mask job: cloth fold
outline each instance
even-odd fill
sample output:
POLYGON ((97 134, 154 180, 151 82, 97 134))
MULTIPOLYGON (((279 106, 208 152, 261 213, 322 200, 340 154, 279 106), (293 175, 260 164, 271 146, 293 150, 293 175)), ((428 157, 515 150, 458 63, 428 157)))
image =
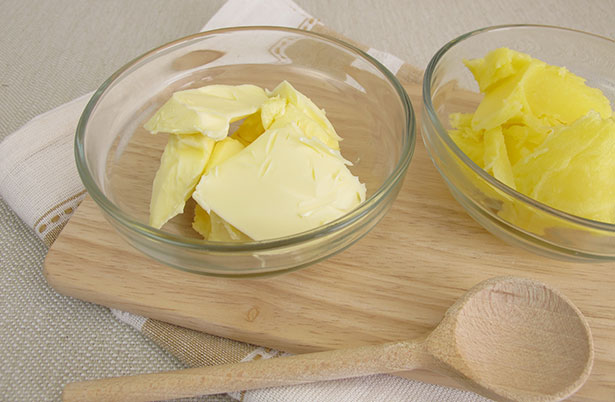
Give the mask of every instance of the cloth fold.
MULTIPOLYGON (((51 245, 86 194, 76 169, 73 152, 74 133, 81 114, 92 94, 89 93, 35 118, 0 143, 0 195, 25 223, 32 228, 47 246, 51 245)), ((367 400, 406 401, 410 400, 431 401, 473 401, 486 400, 472 393, 418 382, 388 375, 377 375, 361 378, 259 390, 230 394, 233 398, 245 401, 348 401, 367 400)), ((282 352, 230 340, 112 309, 112 314, 120 321, 131 326, 171 353, 188 366, 214 365, 282 356, 282 352)), ((352 42, 326 27, 317 19, 307 13, 290 0, 228 0, 202 29, 208 30, 231 26, 265 25, 286 26, 309 30, 330 35, 352 42)), ((393 55, 353 43, 383 63, 402 82, 421 82, 421 72, 393 55)))
POLYGON ((7 203, 27 225, 31 227, 47 246, 51 245, 85 196, 86 192, 77 172, 73 150, 74 133, 80 116, 92 94, 88 93, 64 105, 36 117, 14 133, 5 138, 0 144, 0 193, 7 203))

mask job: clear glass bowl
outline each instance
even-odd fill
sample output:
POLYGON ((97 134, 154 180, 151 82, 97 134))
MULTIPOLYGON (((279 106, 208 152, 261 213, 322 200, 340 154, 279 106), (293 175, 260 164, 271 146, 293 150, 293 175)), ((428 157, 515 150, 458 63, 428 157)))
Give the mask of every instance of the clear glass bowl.
POLYGON ((115 73, 97 90, 84 111, 77 129, 75 147, 77 167, 86 188, 112 226, 133 246, 147 255, 172 267, 203 274, 232 277, 271 275, 297 269, 319 261, 345 249, 366 234, 387 212, 398 192, 412 156, 415 140, 415 119, 409 98, 393 74, 372 57, 353 46, 333 38, 301 30, 271 27, 247 27, 222 29, 189 36, 158 48, 134 60, 115 73), (287 237, 241 244, 203 241, 191 228, 194 205, 189 201, 182 216, 175 218, 160 230, 147 226, 152 182, 168 137, 164 134, 152 135, 143 130, 143 124, 175 91, 212 84, 253 84, 270 89, 285 79, 323 108, 343 140, 341 144, 342 154, 354 164, 350 169, 367 187, 367 200, 349 213, 319 228, 287 237))
POLYGON ((435 165, 446 182, 452 194, 474 219, 492 233, 507 242, 546 256, 568 260, 591 261, 615 260, 615 225, 589 220, 560 211, 529 198, 496 180, 468 158, 447 134, 449 114, 456 112, 470 112, 475 110, 481 98, 473 77, 462 61, 485 56, 490 50, 505 47, 527 53, 550 64, 562 66, 587 80, 587 84, 600 89, 613 105, 615 100, 615 41, 595 35, 565 28, 547 26, 516 25, 491 27, 471 32, 449 42, 434 55, 424 74, 422 130, 423 140, 435 165))

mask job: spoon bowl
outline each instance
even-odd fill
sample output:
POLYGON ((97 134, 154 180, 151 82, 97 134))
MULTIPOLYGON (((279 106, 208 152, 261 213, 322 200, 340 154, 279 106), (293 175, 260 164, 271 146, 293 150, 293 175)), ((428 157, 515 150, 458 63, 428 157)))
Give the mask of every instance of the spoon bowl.
POLYGON ((577 391, 589 377, 594 357, 593 343, 589 326, 581 312, 560 292, 542 283, 528 279, 502 276, 482 282, 471 289, 447 311, 443 320, 426 338, 353 348, 313 353, 250 362, 188 369, 163 373, 113 378, 69 384, 62 395, 65 401, 145 401, 176 398, 355 377, 383 373, 393 373, 421 368, 435 371, 456 379, 467 388, 492 399, 507 401, 523 401, 542 402, 562 400, 577 391))
POLYGON ((446 316, 425 342, 427 353, 436 360, 434 369, 456 378, 469 388, 485 396, 500 400, 547 401, 562 399, 577 391, 590 375, 593 359, 593 344, 590 329, 582 314, 572 302, 557 290, 539 282, 523 278, 503 277, 485 281, 474 287, 447 311, 446 316))

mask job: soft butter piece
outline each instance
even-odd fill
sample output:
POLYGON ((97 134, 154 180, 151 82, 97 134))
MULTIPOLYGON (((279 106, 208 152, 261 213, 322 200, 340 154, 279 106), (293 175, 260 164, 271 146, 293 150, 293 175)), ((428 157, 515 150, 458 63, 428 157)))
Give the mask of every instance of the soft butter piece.
POLYGON ((220 140, 226 137, 231 123, 244 118, 256 112, 267 98, 265 91, 258 86, 245 84, 236 86, 224 85, 211 85, 198 88, 175 92, 172 96, 150 119, 144 126, 147 130, 154 134, 161 132, 179 134, 190 134, 198 132, 215 140, 220 140))
MULTIPOLYGON (((241 242, 250 241, 251 239, 228 223, 223 220, 215 213, 209 213, 196 204, 192 228, 209 241, 232 242, 241 242)), ((216 166, 240 152, 244 147, 241 142, 231 137, 228 137, 221 141, 216 142, 213 151, 205 168, 204 175, 216 166)))
MULTIPOLYGON (((316 134, 316 130, 311 131, 330 147, 335 149, 339 149, 338 143, 341 139, 328 119, 324 110, 319 108, 312 100, 298 91, 287 81, 282 81, 275 89, 269 93, 269 97, 278 97, 285 100, 287 104, 292 105, 292 109, 302 112, 306 117, 316 123, 317 127, 322 129, 322 133, 316 134)), ((292 113, 297 115, 297 112, 293 110, 292 113)))
MULTIPOLYGON (((240 142, 242 145, 247 146, 265 131, 261 119, 261 111, 259 111, 245 118, 245 119, 240 126, 230 137, 240 142)), ((262 104, 261 109, 262 111, 262 104)))
POLYGON ((297 125, 307 137, 316 137, 332 149, 339 150, 339 144, 340 138, 333 128, 325 113, 321 110, 308 98, 299 92, 287 81, 283 82, 270 92, 270 96, 261 106, 260 111, 247 117, 232 136, 246 146, 268 129, 279 128, 292 123, 297 125))
POLYGON ((519 191, 543 203, 575 215, 602 222, 615 223, 615 123, 612 118, 604 119, 596 112, 591 112, 570 125, 558 127, 535 151, 519 161, 513 169, 519 187, 519 191))
POLYGON ((211 215, 197 204, 196 203, 194 219, 192 226, 195 231, 196 231, 209 241, 226 242, 247 242, 252 240, 249 237, 239 231, 231 225, 223 220, 216 214, 212 211, 211 215))
POLYGON ((457 113, 449 115, 451 127, 449 134, 458 146, 477 164, 503 183, 530 197, 555 208, 583 217, 615 224, 615 132, 610 101, 600 90, 587 85, 585 80, 562 67, 552 66, 528 55, 502 47, 489 53, 484 58, 465 61, 485 95, 473 115, 457 113))
POLYGON ((515 180, 513 176, 512 167, 508 156, 505 139, 500 126, 484 132, 484 154, 483 159, 485 164, 484 169, 497 179, 510 187, 516 190, 515 180))
POLYGON ((220 141, 216 142, 210 157, 204 170, 204 174, 208 174, 211 169, 235 155, 246 147, 239 141, 230 137, 228 137, 220 141))
POLYGON ((160 166, 154 178, 151 199, 149 225, 159 229, 170 219, 183 212, 186 200, 190 197, 202 174, 211 154, 215 141, 199 133, 184 135, 171 134, 161 158, 160 166))
POLYGON ((483 59, 470 60, 465 62, 473 74, 485 96, 479 105, 473 117, 472 128, 476 130, 488 130, 505 125, 526 125, 534 131, 545 133, 553 127, 558 125, 569 124, 593 110, 599 113, 603 119, 612 115, 610 102, 598 89, 587 86, 584 79, 575 75, 563 67, 551 66, 540 60, 532 58, 528 55, 502 47, 491 52, 483 59))
MULTIPOLYGON (((276 129, 294 123, 304 134, 308 138, 316 137, 326 145, 332 149, 339 150, 339 141, 336 133, 329 131, 326 125, 321 125, 318 121, 314 120, 303 110, 292 103, 287 103, 282 99, 275 97, 265 102, 262 107, 261 112, 263 126, 267 129, 276 129)), ((328 121, 325 116, 323 121, 328 121)))
POLYGON ((517 75, 527 69, 533 59, 529 55, 511 50, 507 48, 500 48, 488 53, 484 58, 480 58, 469 60, 463 60, 466 67, 471 71, 477 82, 481 92, 487 92, 493 85, 501 83, 505 79, 512 76, 517 75))
POLYGON ((192 196, 204 210, 215 213, 238 230, 257 241, 295 234, 318 227, 339 217, 350 211, 365 199, 365 187, 350 171, 347 166, 348 162, 342 158, 338 151, 333 150, 316 138, 309 138, 293 123, 280 128, 268 130, 247 147, 203 176, 192 196))

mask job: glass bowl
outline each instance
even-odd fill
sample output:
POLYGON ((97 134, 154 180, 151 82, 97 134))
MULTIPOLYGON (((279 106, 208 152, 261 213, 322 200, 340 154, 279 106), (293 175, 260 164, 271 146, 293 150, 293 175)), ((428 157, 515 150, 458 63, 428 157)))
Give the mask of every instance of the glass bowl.
POLYGON ((490 50, 505 47, 527 53, 550 64, 564 67, 587 80, 587 85, 601 89, 613 106, 615 98, 615 42, 607 38, 566 28, 530 25, 512 25, 486 28, 468 33, 449 42, 434 55, 425 72, 423 84, 423 97, 422 136, 432 160, 455 198, 477 222, 502 240, 545 256, 567 260, 588 261, 615 260, 615 225, 578 217, 550 207, 526 196, 505 185, 487 173, 466 156, 447 134, 449 114, 456 112, 474 112, 481 98, 475 80, 463 63, 463 59, 483 58, 490 50))
POLYGON ((201 274, 231 277, 245 277, 277 274, 305 267, 343 250, 365 235, 386 213, 397 195, 413 153, 415 140, 415 119, 409 98, 394 75, 373 58, 355 47, 339 40, 312 32, 276 27, 246 27, 215 30, 183 38, 153 50, 127 64, 114 74, 97 90, 84 111, 76 131, 75 150, 77 167, 84 185, 107 219, 126 241, 145 254, 169 266, 201 274), (252 84, 271 89, 285 79, 327 112, 327 116, 343 139, 340 146, 344 157, 354 164, 349 168, 367 187, 366 201, 338 219, 315 229, 287 237, 242 243, 207 242, 191 229, 194 205, 189 199, 184 212, 159 230, 147 225, 152 182, 167 140, 167 134, 151 135, 143 129, 143 124, 175 91, 212 84, 252 84))

